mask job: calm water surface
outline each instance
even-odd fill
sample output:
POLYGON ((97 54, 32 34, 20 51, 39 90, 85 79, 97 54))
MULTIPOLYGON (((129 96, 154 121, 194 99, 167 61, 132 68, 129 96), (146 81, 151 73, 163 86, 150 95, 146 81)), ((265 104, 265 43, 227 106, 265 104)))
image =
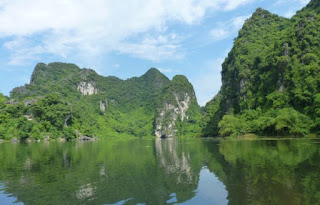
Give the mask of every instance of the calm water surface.
POLYGON ((60 143, 53 142, 47 143, 17 144, 5 143, 0 145, 0 204, 85 204, 222 204, 263 204, 267 205, 276 204, 292 205, 299 204, 320 204, 320 140, 309 140, 303 139, 295 140, 239 141, 218 141, 195 139, 180 140, 176 139, 151 140, 129 139, 112 139, 95 142, 83 143, 76 142, 60 143))

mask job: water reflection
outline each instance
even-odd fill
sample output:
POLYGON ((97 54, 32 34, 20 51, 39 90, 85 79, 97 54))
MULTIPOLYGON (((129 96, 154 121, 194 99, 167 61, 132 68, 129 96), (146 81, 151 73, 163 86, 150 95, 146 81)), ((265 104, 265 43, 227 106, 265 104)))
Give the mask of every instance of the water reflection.
POLYGON ((68 143, 0 144, 0 187, 0 204, 9 204, 17 201, 27 204, 320 204, 320 154, 318 140, 256 141, 215 141, 194 139, 182 140, 175 139, 139 140, 113 140, 84 143, 68 143))
POLYGON ((188 201, 187 201, 183 204, 194 204, 199 205, 197 204, 206 205, 212 205, 214 204, 219 205, 228 204, 228 199, 227 201, 228 194, 223 183, 212 173, 211 173, 207 167, 203 167, 201 171, 200 172, 200 179, 198 184, 198 188, 194 191, 196 193, 196 197, 194 197, 188 201))
POLYGON ((6 205, 13 204, 13 203, 17 205, 21 205, 24 203, 19 203, 16 198, 11 196, 10 194, 6 194, 5 191, 5 185, 2 183, 0 183, 0 201, 1 205, 6 205))
POLYGON ((229 204, 288 204, 292 205, 297 204, 320 204, 320 156, 319 147, 314 144, 312 140, 284 140, 282 141, 221 141, 220 145, 208 146, 210 153, 209 164, 210 170, 214 172, 225 185, 228 191, 229 204))
POLYGON ((193 171, 190 164, 191 161, 190 154, 187 150, 179 150, 179 141, 175 139, 157 139, 155 142, 155 147, 157 155, 156 156, 159 162, 161 167, 164 171, 166 175, 176 175, 175 180, 176 184, 187 183, 193 184, 193 180, 197 181, 198 173, 190 173, 193 171))

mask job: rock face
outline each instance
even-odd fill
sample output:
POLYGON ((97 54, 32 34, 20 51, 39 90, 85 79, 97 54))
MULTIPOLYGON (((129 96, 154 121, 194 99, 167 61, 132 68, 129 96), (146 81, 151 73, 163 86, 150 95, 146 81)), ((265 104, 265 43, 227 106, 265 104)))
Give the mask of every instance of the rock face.
POLYGON ((162 96, 162 100, 158 112, 155 123, 155 135, 159 138, 169 138, 177 136, 179 134, 179 130, 187 123, 190 117, 188 113, 189 109, 193 110, 198 108, 196 101, 195 93, 192 86, 184 76, 176 76, 164 91, 162 96), (177 125, 180 123, 181 127, 177 125))
POLYGON ((177 119, 180 118, 181 122, 188 118, 187 111, 190 105, 190 97, 188 93, 185 93, 183 97, 181 99, 180 96, 176 93, 174 93, 175 101, 174 105, 166 102, 165 102, 163 107, 160 109, 159 116, 157 119, 156 123, 156 127, 155 134, 158 138, 173 137, 177 135, 177 131, 178 131, 176 124, 177 119))
MULTIPOLYGON (((149 69, 143 76, 122 80, 113 76, 104 77, 99 75, 93 70, 85 68, 81 69, 74 64, 53 63, 47 64, 39 63, 36 67, 32 75, 31 83, 11 92, 11 98, 17 102, 32 99, 39 99, 51 93, 56 93, 61 97, 68 107, 73 115, 65 116, 63 129, 70 131, 64 133, 73 134, 77 137, 80 136, 72 130, 78 130, 85 136, 98 136, 105 135, 116 136, 120 134, 136 136, 142 137, 154 135, 161 137, 172 137, 182 133, 186 136, 187 130, 194 130, 188 127, 195 124, 188 121, 195 122, 200 115, 200 108, 197 104, 194 91, 192 86, 184 76, 176 76, 171 80, 158 70, 154 68, 149 69)), ((86 140, 89 138, 79 139, 80 140, 86 140)), ((33 121, 37 123, 37 119, 33 121)))
POLYGON ((78 141, 95 141, 98 139, 95 137, 81 136, 75 139, 78 141))
POLYGON ((100 111, 104 113, 106 111, 108 104, 107 98, 105 102, 105 104, 101 99, 99 103, 101 104, 100 105, 99 108, 100 106, 100 111))
POLYGON ((12 138, 10 142, 13 143, 18 143, 20 141, 16 138, 12 138))
POLYGON ((24 101, 24 105, 27 106, 29 106, 37 102, 39 100, 37 99, 28 99, 24 101))
POLYGON ((77 87, 78 91, 81 92, 82 95, 91 95, 99 93, 97 92, 99 91, 95 88, 94 83, 90 82, 80 82, 77 87))
POLYGON ((320 55, 318 46, 320 41, 317 37, 319 33, 320 17, 320 0, 311 0, 309 4, 290 19, 281 17, 259 8, 245 23, 240 31, 238 36, 235 40, 233 47, 222 65, 222 85, 219 94, 219 101, 214 99, 206 105, 204 116, 211 119, 205 119, 209 122, 205 128, 205 136, 219 136, 219 123, 226 114, 232 114, 237 115, 247 110, 257 110, 261 109, 265 111, 272 109, 281 109, 286 107, 290 107, 314 119, 314 113, 316 101, 314 96, 320 92, 319 75, 319 63, 320 55))
POLYGON ((92 137, 86 136, 82 134, 77 130, 76 129, 76 134, 77 138, 74 140, 82 142, 85 141, 85 142, 96 141, 97 139, 97 137, 92 137))

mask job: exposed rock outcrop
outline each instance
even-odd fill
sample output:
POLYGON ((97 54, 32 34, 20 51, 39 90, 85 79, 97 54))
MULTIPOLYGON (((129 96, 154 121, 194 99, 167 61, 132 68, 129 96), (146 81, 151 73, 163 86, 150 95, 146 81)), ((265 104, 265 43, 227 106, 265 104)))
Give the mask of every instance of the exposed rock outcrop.
POLYGON ((17 142, 21 141, 16 138, 12 138, 10 142, 13 143, 19 143, 17 142))
MULTIPOLYGON (((234 45, 222 65, 222 85, 219 92, 221 96, 219 102, 214 99, 205 106, 205 120, 208 124, 203 126, 203 132, 205 136, 217 136, 221 135, 221 127, 223 130, 223 123, 219 124, 225 115, 229 115, 242 116, 246 116, 246 122, 252 122, 258 119, 262 121, 263 114, 257 114, 253 115, 249 114, 253 110, 263 113, 269 112, 284 108, 291 108, 311 118, 315 117, 314 113, 315 107, 315 96, 319 93, 320 89, 318 81, 319 77, 319 72, 315 72, 319 67, 319 62, 320 55, 318 51, 319 39, 319 30, 315 29, 319 24, 320 4, 320 0, 311 0, 309 4, 304 8, 296 13, 291 19, 281 17, 259 8, 250 18, 246 20, 238 36, 235 40, 234 45)), ((279 135, 279 129, 273 130, 270 125, 262 131, 259 131, 259 135, 267 135, 274 134, 279 135)), ((227 120, 223 122, 232 122, 227 120)))
POLYGON ((97 88, 95 88, 95 86, 93 82, 80 82, 77 87, 78 91, 83 95, 90 95, 97 94, 98 92, 97 88))
POLYGON ((95 137, 90 137, 82 135, 80 136, 77 138, 76 137, 76 141, 95 141, 98 139, 95 137))
POLYGON ((27 138, 25 141, 25 142, 30 143, 37 141, 33 138, 27 138))
POLYGON ((64 120, 64 127, 68 127, 68 122, 72 117, 74 115, 70 114, 69 115, 68 114, 64 120))
POLYGON ((100 102, 100 111, 104 113, 107 109, 108 105, 108 103, 107 98, 104 103, 101 99, 100 102))
POLYGON ((164 90, 162 94, 161 104, 160 104, 155 122, 155 135, 159 138, 169 138, 177 136, 179 133, 179 129, 183 129, 183 128, 187 123, 190 119, 189 112, 187 111, 191 110, 195 111, 194 114, 200 111, 199 107, 196 101, 195 93, 193 87, 189 82, 184 76, 175 76, 168 86, 164 90))
POLYGON ((283 46, 283 56, 289 56, 289 44, 288 43, 284 43, 283 46))
POLYGON ((31 115, 24 115, 25 119, 26 117, 28 121, 30 121, 34 120, 33 116, 31 115))
MULTIPOLYGON (((200 118, 200 109, 197 103, 192 85, 188 81, 184 76, 176 76, 171 80, 155 68, 151 68, 144 75, 123 80, 113 76, 104 77, 99 75, 93 70, 84 68, 82 69, 72 64, 52 63, 48 65, 41 63, 36 66, 32 76, 31 82, 20 89, 14 90, 11 94, 12 103, 17 103, 21 101, 28 105, 35 103, 38 98, 40 103, 48 94, 58 95, 63 101, 62 105, 68 109, 68 113, 63 115, 63 124, 62 130, 69 128, 67 133, 71 136, 71 134, 80 141, 91 141, 93 136, 99 135, 98 130, 104 130, 111 133, 118 134, 126 134, 140 137, 154 135, 161 137, 172 137, 180 134, 183 129, 183 133, 186 137, 188 130, 194 133, 188 125, 193 126, 196 121, 193 117, 195 113, 200 118), (77 128, 80 132, 74 132, 77 128), (193 110, 190 115, 189 109, 193 110)), ((24 113, 25 117, 38 124, 38 118, 31 108, 30 111, 24 113)), ((68 135, 63 132, 59 136, 68 135)))
POLYGON ((160 138, 169 137, 173 137, 177 135, 177 131, 178 131, 176 124, 177 119, 180 117, 180 120, 183 121, 188 118, 187 111, 190 105, 190 97, 188 93, 185 93, 185 94, 182 99, 178 94, 174 93, 175 101, 177 103, 173 104, 167 103, 165 102, 163 107, 161 108, 160 109, 159 116, 156 120, 156 126, 155 135, 160 138))
POLYGON ((24 104, 25 106, 29 106, 35 103, 37 103, 38 99, 34 98, 36 99, 30 99, 24 100, 24 104))
POLYGON ((48 142, 50 141, 50 137, 51 136, 47 135, 43 137, 43 141, 48 142))

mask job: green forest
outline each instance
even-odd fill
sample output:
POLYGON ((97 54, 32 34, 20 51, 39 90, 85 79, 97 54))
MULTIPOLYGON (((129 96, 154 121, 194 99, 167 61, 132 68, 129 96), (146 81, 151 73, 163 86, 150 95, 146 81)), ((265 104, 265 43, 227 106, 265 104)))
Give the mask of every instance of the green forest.
POLYGON ((171 81, 154 67, 142 76, 123 80, 116 77, 103 77, 90 69, 81 69, 74 64, 58 63, 43 64, 39 63, 35 68, 31 78, 30 84, 13 89, 10 98, 0 95, 0 139, 9 140, 15 138, 23 140, 30 139, 38 140, 63 138, 68 140, 84 136, 95 138, 113 137, 122 136, 151 137, 155 135, 156 122, 160 121, 163 125, 159 132, 168 131, 168 122, 173 122, 172 130, 177 130, 176 135, 193 136, 200 133, 199 121, 201 117, 200 108, 197 103, 193 87, 184 76, 176 76, 171 81), (188 110, 179 109, 186 97, 188 97, 188 110), (165 111, 167 115, 159 120, 160 113, 165 111), (181 119, 181 115, 186 115, 187 119, 181 119), (175 115, 171 116, 170 112, 174 112, 175 115), (174 108, 166 110, 168 106, 174 108))
POLYGON ((73 64, 62 63, 38 64, 35 68, 29 84, 13 89, 9 97, 0 94, 0 139, 5 140, 16 139, 20 140, 31 139, 35 140, 64 138, 68 140, 83 136, 104 138, 121 136, 152 137, 188 136, 193 137, 237 137, 249 134, 261 136, 271 136, 302 137, 320 134, 320 28, 320 1, 314 0, 290 19, 278 16, 260 8, 247 20, 234 41, 234 45, 222 65, 222 85, 218 94, 202 108, 198 105, 193 87, 186 77, 177 75, 171 80, 153 67, 140 77, 123 80, 113 76, 105 77, 99 75, 93 70, 85 68, 81 69, 73 64))
POLYGON ((204 136, 232 136, 236 137, 250 133, 265 136, 305 136, 311 133, 319 134, 320 128, 320 52, 319 48, 320 42, 320 2, 314 0, 290 19, 280 17, 260 8, 245 23, 235 40, 233 48, 229 53, 222 66, 222 86, 220 92, 204 107, 205 113, 202 122, 204 136))

